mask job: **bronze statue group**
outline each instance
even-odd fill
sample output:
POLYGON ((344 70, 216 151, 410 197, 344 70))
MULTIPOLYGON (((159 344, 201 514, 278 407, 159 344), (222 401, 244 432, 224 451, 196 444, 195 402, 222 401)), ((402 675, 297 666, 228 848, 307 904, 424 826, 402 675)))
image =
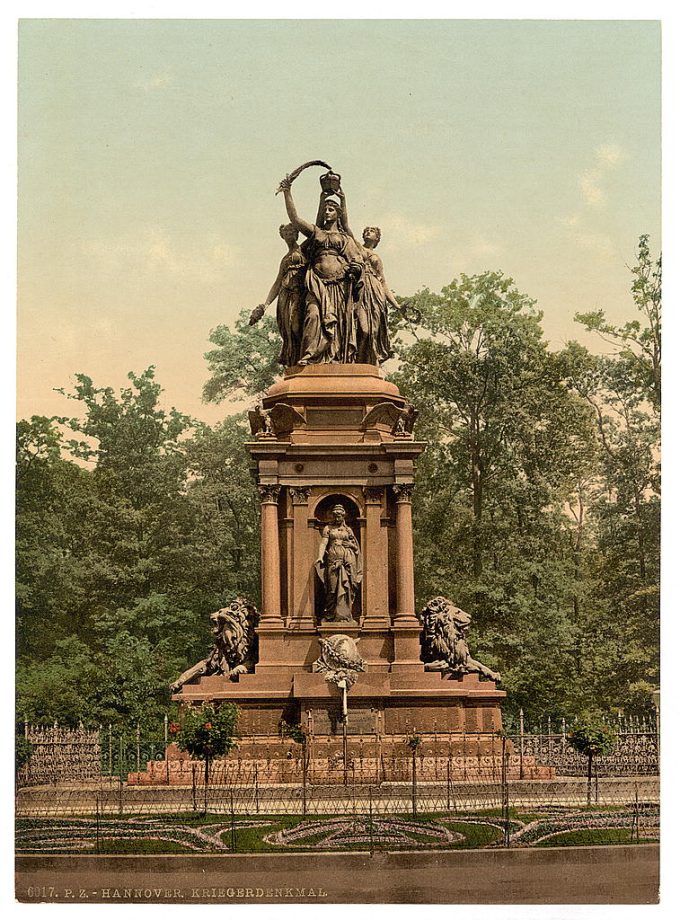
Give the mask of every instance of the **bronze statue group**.
POLYGON ((310 223, 299 217, 292 197, 291 184, 300 169, 280 182, 290 223, 281 225, 279 233, 289 249, 281 261, 277 277, 264 303, 254 309, 250 318, 251 325, 259 321, 270 304, 277 299, 277 321, 282 340, 279 363, 286 367, 322 363, 357 363, 379 365, 391 356, 387 319, 388 305, 401 309, 384 278, 382 261, 375 251, 382 235, 378 227, 366 227, 363 232, 363 244, 359 243, 349 227, 345 199, 340 183, 340 176, 331 171, 321 176, 321 194, 315 223, 310 223), (302 245, 298 244, 299 233, 306 237, 302 245))

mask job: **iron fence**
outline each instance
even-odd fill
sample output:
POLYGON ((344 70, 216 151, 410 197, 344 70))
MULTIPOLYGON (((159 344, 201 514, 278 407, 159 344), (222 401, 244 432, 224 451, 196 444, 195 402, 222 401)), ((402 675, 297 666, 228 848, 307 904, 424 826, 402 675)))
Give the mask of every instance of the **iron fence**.
MULTIPOLYGON (((18 772, 18 786, 41 785, 88 784, 102 777, 125 783, 132 774, 154 773, 155 782, 168 785, 177 781, 191 784, 191 776, 180 779, 175 772, 181 764, 165 760, 168 741, 168 717, 155 730, 144 730, 138 725, 131 729, 110 725, 96 729, 25 725, 25 733, 33 748, 29 762, 18 772)), ((412 781, 412 766, 406 738, 388 739, 378 736, 352 737, 345 752, 310 737, 304 758, 299 744, 283 737, 274 756, 262 756, 262 737, 240 737, 238 748, 228 759, 214 765, 213 784, 230 785, 234 775, 245 776, 244 770, 250 769, 248 782, 262 786, 268 784, 303 783, 322 786, 329 782, 365 787, 412 781)), ((423 733, 417 757, 417 769, 423 780, 439 784, 463 781, 500 782, 503 763, 501 756, 502 739, 493 733, 423 733)), ((526 732, 521 718, 519 733, 510 735, 509 777, 528 780, 555 775, 559 777, 584 776, 587 759, 569 746, 566 724, 556 733, 547 719, 546 732, 526 732)), ((659 769, 659 743, 655 728, 642 720, 619 720, 613 752, 593 760, 597 777, 655 776, 659 769)))
POLYGON ((658 777, 624 778, 600 778, 590 785, 582 778, 546 781, 466 782, 434 783, 421 781, 416 771, 415 781, 377 786, 362 784, 311 786, 300 783, 275 786, 254 785, 251 774, 238 776, 229 784, 204 786, 201 771, 195 770, 195 783, 188 787, 149 787, 129 786, 115 779, 103 779, 97 784, 69 788, 27 787, 18 790, 16 810, 18 818, 111 815, 122 816, 208 814, 333 816, 371 814, 426 816, 430 815, 493 811, 501 816, 511 809, 546 810, 631 807, 642 808, 660 803, 658 777))
POLYGON ((17 780, 19 785, 78 782, 85 783, 95 780, 101 775, 101 751, 99 731, 84 728, 82 724, 75 728, 62 727, 55 723, 51 726, 37 726, 26 724, 24 728, 24 736, 30 742, 32 749, 31 754, 26 764, 18 771, 17 780))
MULTIPOLYGON (((654 731, 618 732, 612 752, 594 759, 595 768, 600 776, 653 775, 659 772, 658 736, 654 731)), ((550 734, 519 734, 509 736, 523 763, 532 759, 536 764, 553 767, 559 776, 575 776, 583 774, 585 757, 570 747, 566 732, 550 734)))

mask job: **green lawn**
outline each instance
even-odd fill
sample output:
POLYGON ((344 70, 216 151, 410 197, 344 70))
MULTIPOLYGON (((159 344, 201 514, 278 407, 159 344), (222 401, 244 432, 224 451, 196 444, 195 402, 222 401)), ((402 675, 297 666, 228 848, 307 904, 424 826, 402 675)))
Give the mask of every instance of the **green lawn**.
POLYGON ((503 833, 501 829, 488 824, 480 824, 461 822, 447 822, 447 827, 453 831, 462 834, 465 840, 451 846, 458 848, 472 848, 483 847, 501 839, 503 833))
POLYGON ((562 832, 538 842, 537 847, 587 846, 628 844, 635 843, 635 839, 631 837, 631 832, 629 828, 585 828, 583 829, 562 832))
MULTIPOLYGON (((136 816, 138 824, 133 829, 131 817, 101 820, 99 845, 96 852, 107 854, 149 854, 219 852, 215 844, 191 832, 204 827, 207 834, 212 826, 221 825, 220 840, 230 851, 231 839, 230 815, 190 813, 136 816), (129 827, 134 837, 115 837, 129 827), (156 839, 167 834, 171 839, 156 839), (148 827, 142 825, 146 816, 148 827)), ((487 809, 479 812, 411 815, 393 815, 397 828, 385 829, 389 835, 380 840, 380 822, 389 821, 390 816, 375 815, 373 850, 395 850, 421 847, 426 850, 481 848, 502 844, 501 809, 487 809), (425 826, 429 824, 446 828, 462 836, 462 840, 449 842, 427 834, 425 826), (402 828, 402 839, 389 839, 404 821, 414 829, 402 828)), ((314 824, 340 817, 336 815, 236 815, 234 823, 235 853, 329 852, 335 849, 324 844, 330 828, 314 824), (281 845, 270 844, 265 838, 282 830, 295 828, 302 824, 309 825, 309 836, 281 845)), ((624 824, 619 827, 578 827, 579 819, 592 823, 580 810, 573 812, 573 821, 566 812, 555 814, 519 810, 510 808, 510 833, 515 834, 533 821, 537 824, 526 832, 526 841, 519 834, 515 845, 545 847, 603 845, 619 845, 633 842, 626 814, 607 818, 608 809, 601 809, 603 824, 624 824), (541 840, 541 836, 561 827, 554 835, 541 840)), ((60 839, 80 838, 94 842, 95 821, 60 819, 21 819, 17 820, 18 846, 31 847, 45 839, 51 852, 61 852, 60 839)), ((349 832, 340 849, 347 851, 371 849, 366 816, 355 816, 362 825, 356 838, 349 832)))

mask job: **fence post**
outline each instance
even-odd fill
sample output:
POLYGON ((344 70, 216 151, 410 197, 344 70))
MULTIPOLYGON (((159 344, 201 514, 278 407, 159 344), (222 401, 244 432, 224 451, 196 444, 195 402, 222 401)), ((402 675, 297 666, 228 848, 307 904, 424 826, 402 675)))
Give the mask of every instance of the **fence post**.
POLYGON ((509 755, 506 749, 506 737, 502 735, 502 758, 501 771, 502 793, 502 809, 504 825, 504 846, 509 847, 510 842, 509 805, 508 761, 509 755))
POLYGON ((660 715, 660 689, 653 692, 653 699, 655 710, 655 725, 654 725, 656 737, 657 755, 657 773, 660 769, 660 734, 661 730, 660 715))
MULTIPOLYGON (((31 771, 31 767, 30 763, 31 759, 30 756, 27 761, 25 767, 25 771, 26 781, 30 786, 31 771)), ((25 715, 24 720, 24 736, 28 741, 29 737, 29 727, 28 722, 25 715)), ((18 776, 17 779, 18 782, 18 776)))
POLYGON ((417 754, 415 744, 412 750, 412 812, 413 816, 417 816, 417 789, 416 766, 417 754))
POLYGON ((524 716, 523 709, 520 707, 519 718, 520 744, 520 780, 524 779, 524 716))
POLYGON ((120 816, 122 816, 124 812, 123 801, 123 781, 121 776, 119 776, 119 794, 118 811, 120 816))
POLYGON ((231 818, 230 822, 231 834, 231 851, 233 854, 236 850, 235 823, 234 804, 234 799, 233 790, 230 793, 230 812, 231 818))
POLYGON ((636 783, 634 788, 635 794, 633 805, 633 811, 631 827, 631 841, 635 840, 639 844, 639 811, 638 788, 636 783))
POLYGON ((551 732, 552 728, 551 723, 551 717, 550 714, 547 718, 547 732, 548 744, 547 755, 548 765, 551 765, 552 761, 552 739, 551 732))
POLYGON ((138 774, 141 770, 141 761, 140 738, 140 726, 138 721, 136 727, 136 752, 137 770, 138 774))
POLYGON ((381 769, 382 765, 381 744, 379 726, 379 721, 380 717, 379 710, 376 710, 374 719, 375 733, 374 731, 375 739, 374 757, 375 759, 375 780, 377 785, 380 786, 381 782, 381 769))
POLYGON ((209 780, 210 760, 210 756, 205 756, 204 777, 204 813, 207 817, 208 811, 208 798, 209 780))
POLYGON ((197 810, 196 779, 195 770, 196 768, 196 764, 192 762, 192 797, 193 811, 196 812, 197 810))
POLYGON ((450 753, 447 762, 447 811, 451 811, 451 760, 450 753))
POLYGON ((164 716, 164 744, 166 748, 168 744, 168 724, 169 722, 167 712, 164 716))
POLYGON ((57 728, 58 722, 55 720, 52 730, 52 782, 56 786, 58 781, 57 776, 56 742, 57 728))
POLYGON ((256 813, 259 813, 259 782, 258 765, 256 761, 255 766, 255 805, 256 813))
POLYGON ((112 749, 112 726, 109 722, 108 729, 108 749, 109 777, 112 777, 113 772, 112 749))
POLYGON ((369 852, 372 857, 374 849, 373 830, 373 818, 372 795, 372 790, 370 785, 368 790, 369 802, 369 837, 370 843, 369 852))
POLYGON ((303 816, 306 816, 307 810, 307 767, 306 744, 303 744, 302 749, 302 812, 303 816))
POLYGON ((100 850, 100 805, 99 794, 96 794, 95 797, 96 819, 96 843, 95 852, 98 854, 100 850))

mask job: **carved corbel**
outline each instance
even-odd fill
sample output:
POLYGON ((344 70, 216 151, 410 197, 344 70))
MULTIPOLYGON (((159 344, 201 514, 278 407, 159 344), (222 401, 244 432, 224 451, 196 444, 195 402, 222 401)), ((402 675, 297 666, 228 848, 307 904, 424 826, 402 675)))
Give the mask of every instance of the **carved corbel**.
POLYGON ((366 503, 378 504, 382 504, 384 493, 384 486, 367 486, 362 489, 366 503))

